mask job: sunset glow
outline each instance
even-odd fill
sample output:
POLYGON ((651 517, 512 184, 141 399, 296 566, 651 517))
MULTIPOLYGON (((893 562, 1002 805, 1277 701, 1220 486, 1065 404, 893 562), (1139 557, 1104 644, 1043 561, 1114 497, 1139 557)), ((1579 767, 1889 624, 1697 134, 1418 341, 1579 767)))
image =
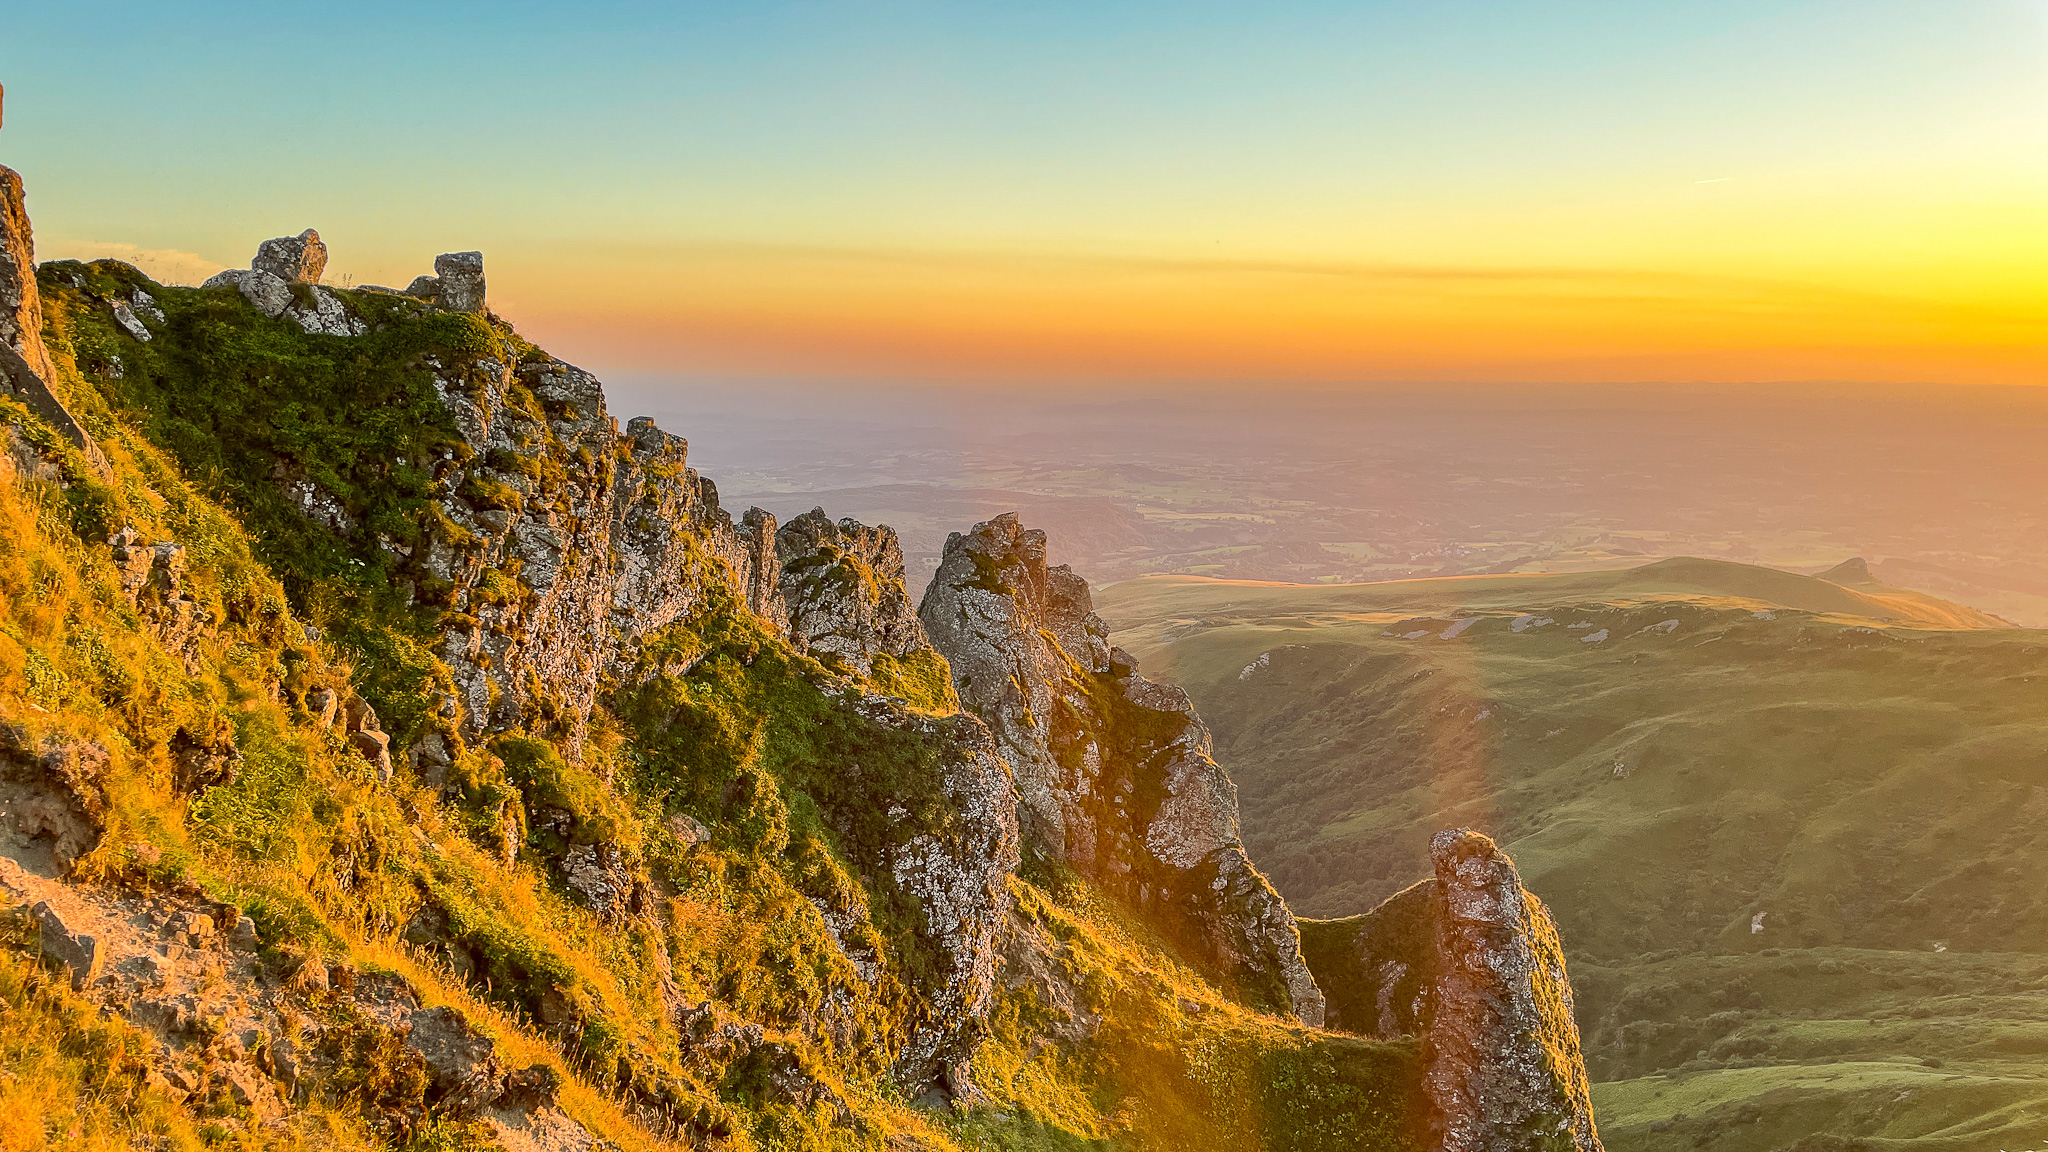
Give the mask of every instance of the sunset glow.
POLYGON ((1495 1, 1427 15, 1390 5, 1294 5, 1279 13, 1142 4, 1041 18, 967 6, 796 4, 740 16, 609 4, 582 21, 539 12, 512 27, 456 4, 425 20, 373 3, 347 28, 141 8, 110 44, 100 14, 44 9, 0 49, 10 115, 0 150, 28 178, 46 256, 144 253, 163 276, 241 264, 260 237, 317 225, 336 253, 329 275, 402 286, 441 250, 484 248, 500 312, 595 367, 687 374, 995 380, 1851 380, 2037 384, 2048 378, 2048 26, 2041 3, 1521 4, 1495 1), (243 61, 277 54, 301 35, 319 46, 296 57, 292 100, 248 101, 243 61), (110 68, 83 80, 60 63, 88 37, 110 68), (351 50, 405 23, 408 51, 363 57, 351 50))

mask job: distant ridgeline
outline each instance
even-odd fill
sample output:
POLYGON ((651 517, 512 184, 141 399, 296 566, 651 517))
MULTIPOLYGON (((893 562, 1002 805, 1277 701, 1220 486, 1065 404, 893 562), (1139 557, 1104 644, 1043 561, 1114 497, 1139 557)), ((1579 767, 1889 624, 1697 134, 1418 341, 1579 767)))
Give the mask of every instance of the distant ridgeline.
POLYGON ((1436 877, 1389 921, 1328 926, 1311 940, 1239 844, 1236 796, 1184 694, 1142 678, 1093 613, 1085 581, 1045 562, 1045 537, 1003 516, 955 537, 920 608, 907 590, 895 533, 814 512, 781 526, 758 509, 734 520, 677 438, 641 418, 618 428, 596 379, 525 341, 490 311, 481 255, 450 254, 404 291, 322 286, 326 249, 315 231, 264 242, 250 268, 175 289, 112 261, 35 266, 18 177, 0 169, 0 337, 9 396, 0 399, 0 720, 0 1010, 12 1043, 0 1055, 7 1120, 82 1146, 851 1149, 1039 1148, 1513 1150, 1597 1148, 1556 929, 1490 840, 1448 831, 1431 846, 1436 877))

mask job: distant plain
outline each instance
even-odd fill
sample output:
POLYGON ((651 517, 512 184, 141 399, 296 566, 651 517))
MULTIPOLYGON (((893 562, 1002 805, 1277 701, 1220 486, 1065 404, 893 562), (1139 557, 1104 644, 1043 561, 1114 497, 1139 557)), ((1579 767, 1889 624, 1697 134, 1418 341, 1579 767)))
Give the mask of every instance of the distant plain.
POLYGON ((1250 387, 1228 394, 1195 390, 1063 392, 1031 388, 870 386, 808 391, 625 382, 621 410, 638 403, 693 444, 693 459, 736 508, 756 503, 785 518, 815 506, 899 530, 915 585, 931 572, 947 533, 1008 510, 1049 531, 1053 553, 1098 585, 1157 572, 1307 582, 1620 568, 1670 556, 1703 556, 1811 573, 1862 555, 1882 580, 1944 596, 2025 625, 2048 623, 2048 389, 1781 387, 1384 387, 1340 395, 1250 387))

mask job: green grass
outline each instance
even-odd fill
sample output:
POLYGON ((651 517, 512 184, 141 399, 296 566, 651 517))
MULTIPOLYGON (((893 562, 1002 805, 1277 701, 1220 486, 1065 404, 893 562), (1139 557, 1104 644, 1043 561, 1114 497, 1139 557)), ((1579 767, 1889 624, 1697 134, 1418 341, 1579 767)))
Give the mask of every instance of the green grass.
POLYGON ((1239 783, 1247 848, 1299 912, 1324 918, 1361 913, 1425 873, 1427 836, 1439 828, 1471 824, 1499 838, 1558 919, 1579 991, 1579 1014, 1610 1148, 1779 1148, 1822 1132, 1931 1148, 2020 1148, 2026 1122, 1974 1131, 1962 1113, 2022 1107, 2048 1075, 2048 1050, 2033 1047, 2048 1016, 2048 994, 2031 986, 2048 968, 2048 897, 2035 866, 2048 843, 2048 634, 2011 628, 1939 629, 1951 610, 1867 584, 1854 588, 1732 564, 1667 562, 1631 572, 1417 581, 1329 588, 1150 578, 1108 588, 1099 608, 1150 673, 1184 684, 1216 734, 1218 759, 1239 783), (1913 1063, 1913 1088, 1800 1080, 1807 1070, 1925 1058, 1947 1061, 1943 1075, 1913 1063), (1642 1094, 1641 1083, 1667 1073, 1689 1077, 1712 1102, 1642 1094), (1479 618, 1455 639, 1439 638, 1455 615, 1479 618), (1555 623, 1514 632, 1513 619, 1531 613, 1555 623))
MULTIPOLYGON (((428 360, 460 387, 498 366, 546 358, 507 329, 376 295, 341 294, 376 330, 358 339, 315 337, 256 315, 234 291, 163 288, 107 261, 44 269, 58 389, 107 452, 102 476, 21 406, 0 400, 0 420, 64 477, 0 485, 0 709, 10 741, 87 740, 108 750, 106 769, 81 786, 108 835, 75 869, 80 879, 203 893, 251 914, 268 957, 302 950, 406 976, 427 1003, 458 1005, 515 1067, 542 1061, 564 1073, 563 1106, 624 1152, 677 1146, 628 1116, 623 1080, 726 1148, 880 1152, 890 1146, 1161 1149, 1241 1147, 1287 1152, 1406 1148, 1414 1115, 1414 1046, 1332 1037, 1247 1010, 1177 960, 1171 941, 1086 883, 1061 877, 1055 891, 1014 880, 1023 915, 1057 941, 1057 975, 1099 1023, 1091 1043, 1047 1043, 1048 1009, 1027 986, 1004 991, 975 1071, 994 1103, 954 1124, 908 1108, 889 1062, 910 1027, 931 1014, 929 912, 894 876, 890 855, 914 835, 957 848, 962 817, 944 785, 948 761, 986 738, 957 708, 945 662, 929 654, 880 659, 866 682, 851 684, 791 649, 719 584, 605 684, 586 730, 572 743, 543 707, 511 719, 482 747, 451 738, 446 790, 405 767, 383 781, 339 732, 312 723, 310 690, 355 685, 376 707, 398 750, 431 729, 453 736, 435 704, 451 680, 435 653, 441 628, 479 626, 390 546, 458 535, 428 495, 437 469, 470 463, 433 393, 428 360), (210 624, 189 652, 171 653, 121 591, 104 539, 119 525, 187 548, 186 586, 210 624), (707 1003, 713 1025, 752 1023, 850 1109, 853 1127, 783 1096, 770 1058, 709 1055, 677 1033, 677 1008, 707 1003), (602 920, 567 890, 564 857, 597 844, 640 908, 602 920), (168 317, 147 345, 118 332, 74 278, 106 297, 146 287, 168 317), (233 782, 174 788, 176 749, 229 743, 239 752, 233 782), (282 492, 306 478, 334 497, 351 527, 309 519, 282 492), (710 843, 688 842, 685 812, 709 827, 710 843)), ((420 1068, 387 1035, 335 1019, 333 1097, 305 1117, 319 1129, 242 1139, 137 1090, 132 1037, 75 999, 27 982, 30 948, 19 935, 0 941, 1 1101, 40 1126, 29 1146, 189 1146, 192 1140, 277 1146, 454 1148, 475 1134, 447 1124, 392 1128, 421 1090, 420 1068)), ((561 491, 570 457, 542 433, 519 451, 494 450, 467 497, 504 505, 561 491)), ((1124 756, 1147 754, 1180 730, 1176 714, 1123 715, 1124 756)), ((505 603, 531 593, 508 564, 472 591, 478 601, 505 603)), ((506 401, 545 421, 537 399, 515 384, 506 401)), ((607 484, 608 457, 576 462, 607 484)))

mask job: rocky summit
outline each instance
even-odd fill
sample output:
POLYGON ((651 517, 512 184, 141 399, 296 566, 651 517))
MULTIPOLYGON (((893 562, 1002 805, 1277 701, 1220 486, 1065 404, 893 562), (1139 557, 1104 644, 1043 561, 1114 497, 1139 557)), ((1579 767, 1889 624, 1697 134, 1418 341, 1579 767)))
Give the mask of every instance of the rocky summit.
POLYGON ((405 293, 322 284, 326 250, 315 230, 261 243, 252 264, 192 289, 158 284, 121 262, 33 264, 21 182, 4 173, 0 313, 10 391, 0 408, 0 1007, 12 1046, 0 1058, 18 1123, 94 1146, 589 1149, 1545 1149, 1596 1146, 1555 928, 1490 841, 1447 833, 1423 895, 1340 929, 1298 922, 1238 842, 1236 792, 1183 692, 1146 679, 1110 641, 1082 577, 1047 562, 1048 540, 1006 515, 954 536, 921 604, 907 586, 896 534, 818 510, 781 525, 758 508, 733 516, 678 437, 642 417, 619 424, 596 377, 534 345, 488 308, 480 253, 446 254, 405 293))

